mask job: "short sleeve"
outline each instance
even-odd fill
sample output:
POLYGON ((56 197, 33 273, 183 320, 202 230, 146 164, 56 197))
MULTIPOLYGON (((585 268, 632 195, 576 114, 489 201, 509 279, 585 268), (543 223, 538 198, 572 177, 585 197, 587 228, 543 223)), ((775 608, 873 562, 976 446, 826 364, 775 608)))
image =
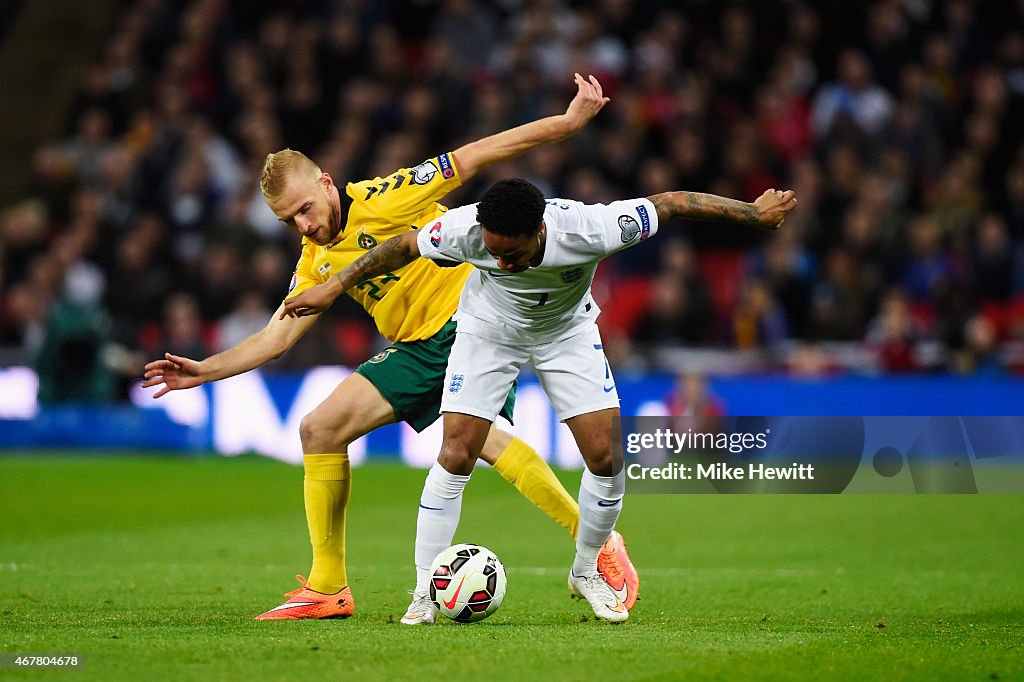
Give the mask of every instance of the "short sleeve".
POLYGON ((467 258, 462 243, 465 236, 466 226, 461 224, 460 218, 465 217, 466 207, 459 207, 431 221, 420 229, 417 235, 418 248, 421 256, 443 263, 466 262, 467 258))
POLYGON ((313 244, 307 241, 303 240, 303 248, 302 253, 297 263, 286 294, 286 298, 293 297, 314 286, 323 282, 323 278, 319 277, 313 268, 313 257, 315 252, 315 248, 313 244))
POLYGON ((401 169, 391 175, 349 184, 346 190, 356 209, 380 218, 386 218, 389 223, 414 223, 419 216, 447 194, 462 184, 451 153, 446 153, 426 160, 414 167, 401 169))
POLYGON ((599 227, 603 242, 604 256, 632 247, 645 241, 656 234, 658 230, 657 212, 653 204, 645 198, 618 201, 603 205, 590 205, 585 207, 588 222, 599 227))

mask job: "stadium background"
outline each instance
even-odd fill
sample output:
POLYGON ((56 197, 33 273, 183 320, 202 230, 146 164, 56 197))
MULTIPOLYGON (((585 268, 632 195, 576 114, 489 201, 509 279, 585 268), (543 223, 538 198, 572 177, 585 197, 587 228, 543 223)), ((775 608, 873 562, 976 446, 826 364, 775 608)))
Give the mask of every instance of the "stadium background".
MULTIPOLYGON (((603 264, 595 287, 608 354, 620 378, 659 377, 645 397, 687 410, 684 380, 675 396, 663 388, 666 375, 708 374, 722 410, 734 410, 733 382, 715 381, 722 375, 774 377, 772 402, 740 402, 744 411, 779 414, 804 408, 785 400, 787 386, 813 380, 820 392, 842 396, 848 378, 877 377, 880 402, 896 381, 916 394, 945 396, 931 413, 1016 412, 1016 375, 1024 366, 1024 41, 1021 3, 887 0, 872 2, 502 2, 257 2, 140 0, 96 3, 55 14, 47 3, 9 1, 2 4, 6 163, 0 165, 0 365, 17 369, 2 373, 0 418, 26 418, 66 403, 126 405, 143 363, 168 351, 199 358, 232 345, 264 325, 286 288, 298 243, 264 206, 255 178, 265 153, 286 146, 305 150, 338 180, 371 177, 565 107, 574 69, 599 76, 613 102, 580 136, 490 169, 445 200, 450 206, 473 201, 494 178, 521 174, 553 194, 598 202, 674 189, 707 191, 749 200, 769 186, 796 188, 801 207, 774 236, 722 224, 670 224, 655 245, 629 251, 603 264), (948 383, 928 384, 936 375, 990 384, 986 409, 948 383)), ((345 298, 293 350, 266 371, 301 373, 312 367, 357 364, 382 346, 369 318, 345 298)), ((23 424, 11 424, 2 445, 17 445, 23 424)))

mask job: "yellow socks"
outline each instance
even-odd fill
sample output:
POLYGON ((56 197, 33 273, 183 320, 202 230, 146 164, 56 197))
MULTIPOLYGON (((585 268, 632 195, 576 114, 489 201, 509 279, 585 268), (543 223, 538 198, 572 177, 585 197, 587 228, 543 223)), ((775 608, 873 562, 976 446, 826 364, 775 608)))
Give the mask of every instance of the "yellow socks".
MULTIPOLYGON (((333 594, 348 585, 345 561, 345 515, 351 487, 350 466, 347 453, 304 455, 304 493, 306 514, 313 554, 313 564, 308 580, 309 587, 317 592, 333 594)), ((511 483, 529 500, 576 537, 579 517, 576 500, 567 492, 546 462, 529 445, 515 437, 498 458, 493 468, 504 478, 511 483)))
POLYGON ((334 594, 348 585, 345 562, 345 515, 351 486, 350 467, 347 453, 330 454, 304 454, 304 490, 305 508, 313 555, 313 564, 308 580, 309 587, 315 591, 327 594, 334 594))
POLYGON ((574 539, 577 534, 579 516, 577 502, 565 489, 549 466, 533 448, 518 438, 514 438, 496 460, 493 468, 506 480, 512 484, 528 499, 550 517, 569 531, 574 539))

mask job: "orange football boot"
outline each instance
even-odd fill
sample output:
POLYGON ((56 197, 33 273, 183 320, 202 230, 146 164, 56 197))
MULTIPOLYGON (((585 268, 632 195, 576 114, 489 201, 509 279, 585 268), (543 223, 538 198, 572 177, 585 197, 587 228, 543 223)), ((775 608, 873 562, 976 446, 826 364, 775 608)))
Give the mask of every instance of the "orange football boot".
POLYGON ((602 547, 597 560, 597 569, 627 610, 631 610, 639 597, 639 576, 628 555, 624 540, 620 533, 613 530, 608 539, 602 547))
POLYGON ((325 594, 310 589, 307 580, 301 575, 296 575, 296 579, 300 582, 301 587, 285 594, 287 601, 280 605, 255 617, 256 620, 311 619, 348 618, 354 614, 354 603, 350 588, 346 587, 334 594, 325 594))

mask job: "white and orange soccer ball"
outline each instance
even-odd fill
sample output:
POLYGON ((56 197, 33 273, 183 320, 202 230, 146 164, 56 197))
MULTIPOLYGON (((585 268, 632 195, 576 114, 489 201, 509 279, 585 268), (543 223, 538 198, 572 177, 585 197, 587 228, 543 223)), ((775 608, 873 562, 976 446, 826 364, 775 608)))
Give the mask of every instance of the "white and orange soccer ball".
POLYGON ((487 548, 473 544, 457 544, 442 551, 434 560, 431 567, 430 598, 440 613, 458 622, 467 623, 483 620, 498 610, 506 593, 507 582, 504 567, 495 554, 487 548))

